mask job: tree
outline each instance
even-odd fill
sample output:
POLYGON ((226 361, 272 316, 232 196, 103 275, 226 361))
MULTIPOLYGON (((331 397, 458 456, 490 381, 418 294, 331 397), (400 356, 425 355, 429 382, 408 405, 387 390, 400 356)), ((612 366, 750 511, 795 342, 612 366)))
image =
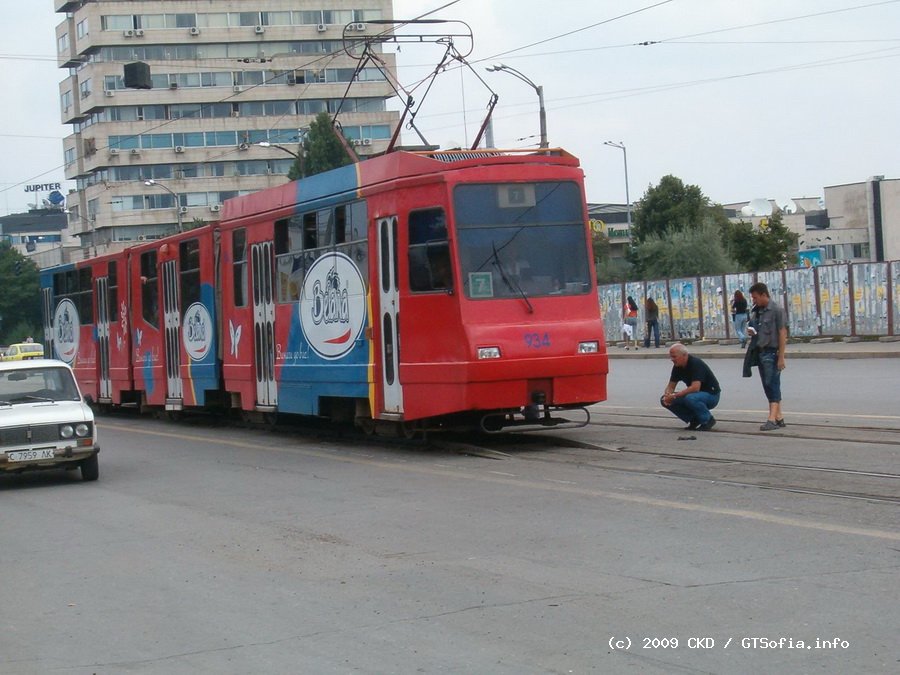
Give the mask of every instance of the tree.
POLYGON ((341 132, 333 127, 330 115, 325 112, 317 114, 300 146, 300 156, 295 162, 288 174, 288 178, 292 180, 317 174, 352 163, 353 159, 349 155, 337 135, 341 132))
POLYGON ((705 197, 698 186, 686 185, 678 178, 672 175, 665 175, 657 186, 650 186, 635 208, 631 232, 632 240, 637 243, 643 242, 653 235, 663 236, 665 232, 681 230, 699 225, 710 206, 709 200, 705 197))
POLYGON ((781 269, 796 261, 795 253, 799 236, 785 227, 781 214, 777 213, 769 218, 766 223, 758 228, 747 222, 729 223, 724 232, 724 239, 729 252, 743 271, 763 271, 781 269))
POLYGON ((3 290, 0 296, 0 340, 6 344, 22 340, 29 335, 35 335, 42 324, 38 269, 31 260, 23 256, 5 241, 0 246, 0 286, 3 290))
POLYGON ((720 228, 711 218, 696 227, 667 231, 662 234, 650 234, 645 241, 634 246, 633 259, 643 279, 657 279, 730 273, 737 270, 737 264, 729 255, 723 242, 720 228))

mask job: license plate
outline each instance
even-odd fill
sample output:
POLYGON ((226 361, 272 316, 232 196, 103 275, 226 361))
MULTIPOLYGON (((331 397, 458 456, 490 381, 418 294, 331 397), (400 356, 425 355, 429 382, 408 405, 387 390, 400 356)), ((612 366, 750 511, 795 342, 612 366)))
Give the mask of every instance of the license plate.
POLYGON ((54 453, 53 449, 42 449, 38 450, 16 451, 7 453, 8 462, 18 462, 53 459, 54 457, 54 453))

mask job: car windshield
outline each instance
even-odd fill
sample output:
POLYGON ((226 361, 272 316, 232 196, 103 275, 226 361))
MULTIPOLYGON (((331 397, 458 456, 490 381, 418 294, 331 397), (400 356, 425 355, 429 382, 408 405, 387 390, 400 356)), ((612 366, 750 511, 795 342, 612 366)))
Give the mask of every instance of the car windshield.
POLYGON ((63 367, 48 366, 46 367, 0 371, 0 402, 8 404, 28 403, 38 401, 79 401, 79 394, 71 371, 63 367))
POLYGON ((589 257, 587 248, 581 191, 575 182, 539 182, 532 183, 459 185, 455 188, 454 202, 460 263, 465 292, 469 298, 478 299, 582 294, 590 291, 589 257))
POLYGON ((43 353, 43 346, 40 344, 34 343, 36 344, 25 344, 20 346, 20 351, 28 353, 43 353))

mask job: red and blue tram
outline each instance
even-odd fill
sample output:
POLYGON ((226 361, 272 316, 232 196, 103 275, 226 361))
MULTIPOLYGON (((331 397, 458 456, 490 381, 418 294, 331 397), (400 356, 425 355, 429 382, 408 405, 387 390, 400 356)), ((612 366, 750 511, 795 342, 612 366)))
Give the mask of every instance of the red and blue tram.
POLYGON ((560 150, 542 154, 471 151, 418 153, 400 151, 225 202, 221 222, 134 246, 122 252, 44 271, 45 336, 53 354, 71 364, 86 394, 99 403, 140 405, 174 410, 218 406, 250 413, 285 413, 320 416, 372 426, 383 420, 423 428, 460 423, 495 430, 511 425, 561 423, 555 412, 605 400, 608 363, 593 269, 582 174, 577 159, 560 150))

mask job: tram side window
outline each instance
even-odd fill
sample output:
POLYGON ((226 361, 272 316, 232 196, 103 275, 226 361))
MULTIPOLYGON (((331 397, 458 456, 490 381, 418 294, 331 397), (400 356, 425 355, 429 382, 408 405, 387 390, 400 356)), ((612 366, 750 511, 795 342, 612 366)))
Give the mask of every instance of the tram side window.
POLYGON ((410 289, 415 292, 441 291, 452 290, 453 282, 445 213, 443 209, 436 208, 410 212, 408 222, 409 245, 408 252, 410 289))
POLYGON ((200 288, 200 248, 198 239, 192 239, 181 242, 179 246, 180 260, 180 287, 181 305, 183 309, 187 309, 192 304, 200 301, 201 297, 200 288))
POLYGON ((141 270, 141 286, 142 316, 145 322, 158 329, 159 323, 157 256, 155 250, 141 254, 140 264, 141 270))
POLYGON ((108 309, 109 321, 113 323, 117 322, 119 318, 118 297, 117 263, 111 260, 108 267, 108 309))
POLYGON ((54 294, 58 301, 68 299, 74 304, 79 316, 79 322, 83 325, 93 323, 93 308, 92 304, 93 292, 92 285, 93 281, 90 268, 84 268, 80 270, 72 270, 55 274, 53 280, 54 294))
MULTIPOLYGON (((305 216, 296 216, 275 223, 274 236, 276 277, 275 282, 276 288, 275 292, 277 303, 283 303, 294 302, 299 300, 304 274, 304 266, 302 250, 303 244, 307 235, 305 216)), ((313 213, 313 231, 315 222, 313 213)))
POLYGON ((80 318, 82 324, 93 324, 93 282, 92 273, 90 268, 83 268, 78 270, 77 287, 77 291, 75 295, 72 299, 78 309, 80 318))
POLYGON ((232 235, 233 278, 234 300, 235 307, 244 307, 247 303, 247 283, 248 275, 247 266, 246 233, 245 229, 234 230, 232 235))

